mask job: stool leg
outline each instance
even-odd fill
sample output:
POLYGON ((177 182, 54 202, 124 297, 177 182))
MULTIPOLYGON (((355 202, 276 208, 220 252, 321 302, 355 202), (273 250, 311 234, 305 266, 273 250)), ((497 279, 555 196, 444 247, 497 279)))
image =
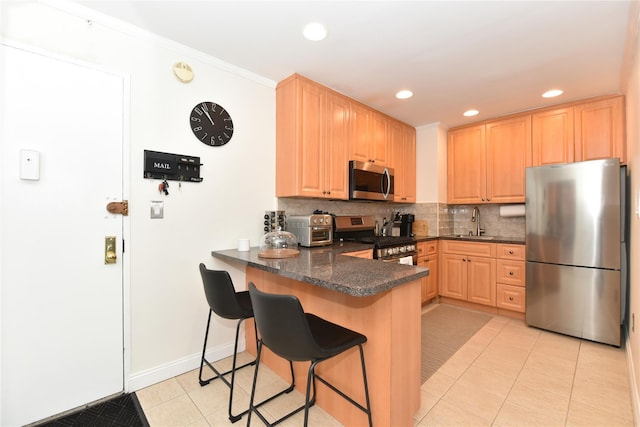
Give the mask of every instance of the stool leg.
POLYGON ((319 361, 315 360, 310 364, 308 371, 306 390, 305 398, 304 415, 304 427, 308 427, 308 416, 310 407, 314 406, 316 397, 315 376, 315 368, 319 361), (313 385, 313 398, 310 399, 310 390, 313 385))
POLYGON ((205 360, 205 355, 211 319, 212 311, 213 310, 209 310, 208 318, 204 340, 203 348, 200 366, 199 373, 199 382, 201 386, 209 384, 210 380, 202 380, 203 366, 205 363, 210 364, 205 360))
POLYGON ((366 412, 368 416, 369 427, 372 427, 372 419, 370 401, 369 397, 368 384, 366 375, 366 371, 364 355, 363 348, 361 344, 357 347, 359 347, 361 362, 363 377, 364 388, 365 392, 366 404, 366 412))
MULTIPOLYGON (((247 411, 245 411, 237 415, 232 415, 232 405, 234 389, 235 381, 236 366, 237 356, 237 351, 240 328, 241 324, 244 319, 240 319, 237 324, 233 358, 231 374, 230 391, 229 403, 228 412, 230 421, 233 423, 239 420, 247 411)), ((249 365, 255 364, 255 360, 249 363, 249 365)), ((247 366, 246 364, 242 367, 247 366)))
POLYGON ((258 373, 260 362, 262 343, 260 340, 258 343, 256 361, 253 381, 248 412, 247 421, 247 427, 249 427, 251 420, 251 414, 255 411, 259 417, 260 415, 254 406, 254 402, 258 373))
POLYGON ((303 406, 279 419, 272 423, 269 423, 267 419, 263 416, 257 408, 270 401, 284 394, 289 393, 295 389, 295 382, 294 371, 292 361, 289 361, 291 376, 291 382, 290 386, 258 403, 254 403, 259 368, 263 344, 260 339, 258 343, 256 361, 253 381, 247 419, 247 427, 250 426, 252 412, 256 414, 264 424, 270 427, 276 425, 303 409, 303 406))

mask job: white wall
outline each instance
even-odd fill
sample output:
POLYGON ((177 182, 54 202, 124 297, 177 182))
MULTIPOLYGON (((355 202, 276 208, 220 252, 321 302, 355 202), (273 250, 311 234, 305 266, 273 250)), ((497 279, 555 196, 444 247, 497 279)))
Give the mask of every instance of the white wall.
POLYGON ((417 203, 446 203, 447 199, 447 190, 446 192, 447 180, 446 174, 447 166, 447 151, 446 146, 447 138, 446 129, 441 127, 439 123, 434 123, 416 128, 416 147, 417 171, 416 199, 417 203))
POLYGON ((623 88, 626 98, 626 116, 627 158, 631 184, 630 201, 630 295, 629 303, 630 308, 629 319, 634 313, 635 321, 634 331, 629 324, 628 357, 632 371, 630 380, 631 380, 636 423, 640 422, 640 402, 639 398, 640 374, 640 255, 640 214, 635 210, 640 208, 640 76, 640 8, 639 4, 633 4, 630 19, 635 20, 636 25, 632 27, 637 32, 628 40, 631 59, 629 63, 629 69, 625 70, 627 78, 626 87, 623 88))
MULTIPOLYGON (((236 247, 238 238, 247 237, 255 244, 262 233, 262 216, 265 210, 275 209, 275 83, 175 43, 76 8, 63 10, 44 4, 4 1, 0 4, 2 38, 100 65, 130 75, 130 125, 128 142, 129 182, 124 192, 129 194, 130 234, 125 246, 132 264, 127 267, 130 279, 130 308, 129 389, 134 390, 196 367, 199 359, 208 308, 206 304, 197 265, 204 261, 210 268, 229 269, 237 287, 244 287, 244 270, 215 261, 210 255, 210 251, 236 247), (158 193, 159 181, 142 178, 143 153, 146 149, 201 157, 203 183, 171 183, 169 197, 158 193), (195 139, 188 124, 189 111, 199 101, 212 101, 223 105, 231 114, 234 121, 234 136, 230 143, 222 147, 209 147, 195 139), (172 65, 179 61, 189 62, 195 73, 195 79, 189 84, 180 83, 172 74, 172 65), (149 219, 149 206, 152 199, 165 201, 164 219, 149 219)), ((218 346, 218 356, 231 354, 235 323, 217 320, 212 346, 218 346)), ((58 191, 74 191, 70 185, 58 191)))

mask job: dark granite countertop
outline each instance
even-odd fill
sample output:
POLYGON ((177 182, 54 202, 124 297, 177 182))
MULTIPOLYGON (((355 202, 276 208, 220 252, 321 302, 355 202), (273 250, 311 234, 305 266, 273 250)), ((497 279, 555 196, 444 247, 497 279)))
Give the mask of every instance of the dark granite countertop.
POLYGON ((216 251, 211 251, 212 257, 231 263, 239 263, 285 277, 319 286, 354 296, 371 296, 391 289, 395 287, 425 277, 430 273, 428 268, 384 262, 342 255, 345 252, 353 252, 361 250, 372 249, 372 245, 346 242, 318 248, 306 248, 300 247, 300 254, 294 258, 274 259, 259 258, 258 253, 260 248, 254 247, 245 252, 240 252, 235 249, 216 251))

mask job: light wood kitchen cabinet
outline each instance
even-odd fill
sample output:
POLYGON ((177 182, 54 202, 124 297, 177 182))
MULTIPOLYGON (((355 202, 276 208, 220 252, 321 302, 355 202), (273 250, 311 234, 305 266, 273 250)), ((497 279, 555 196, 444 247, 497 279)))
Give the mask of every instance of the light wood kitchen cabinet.
POLYGON ((416 199, 416 135, 415 128, 393 120, 389 122, 389 138, 392 150, 391 164, 394 170, 394 201, 401 203, 415 203, 416 199))
POLYGON ((438 241, 428 241, 426 242, 420 242, 417 244, 418 258, 418 266, 429 268, 429 276, 422 278, 421 289, 421 302, 424 303, 438 296, 438 241))
POLYGON ((497 257, 496 290, 497 295, 496 306, 501 309, 524 313, 526 308, 525 301, 526 266, 525 259, 525 246, 512 244, 497 244, 497 257))
POLYGON ((615 96, 584 102, 578 102, 557 108, 543 110, 532 115, 532 126, 533 166, 549 164, 566 163, 614 157, 620 158, 622 164, 626 162, 626 154, 624 130, 624 96, 615 96))
POLYGON ((452 204, 458 204, 479 203, 486 195, 486 159, 485 128, 484 124, 450 131, 448 135, 447 158, 447 172, 448 202, 452 204))
POLYGON ((509 119, 496 121, 486 124, 487 156, 487 189, 485 203, 516 203, 525 201, 525 169, 531 166, 531 116, 522 116, 509 119))
POLYGON ((620 158, 622 164, 626 162, 625 132, 624 125, 624 96, 615 97, 577 104, 574 108, 575 156, 575 161, 582 161, 606 158, 620 158))
POLYGON ((276 91, 276 197, 318 197, 336 199, 348 199, 348 153, 350 104, 348 99, 317 84, 299 75, 294 75, 279 84, 276 91))
POLYGON ((532 116, 532 166, 538 166, 550 164, 569 163, 574 161, 574 126, 573 107, 566 107, 534 113, 532 116))
POLYGON ((453 204, 504 203, 514 203, 525 202, 525 168, 531 166, 531 117, 527 115, 502 120, 498 120, 475 126, 454 130, 449 133, 448 144, 448 202, 453 204))
POLYGON ((364 250, 349 252, 342 253, 342 255, 349 256, 366 259, 373 259, 373 250, 369 249, 365 250, 364 250))
POLYGON ((495 284, 496 270, 496 244, 491 243, 443 240, 440 249, 441 254, 439 267, 440 279, 440 295, 474 303, 496 307, 496 288, 495 284))
POLYGON ((351 128, 351 148, 349 160, 356 160, 366 162, 373 162, 382 166, 390 166, 390 148, 388 132, 388 123, 389 119, 381 114, 363 105, 356 103, 352 103, 350 112, 351 128))
POLYGON ((481 122, 450 130, 448 134, 447 192, 448 204, 521 203, 525 201, 525 171, 527 166, 574 162, 614 157, 620 158, 621 163, 626 163, 624 96, 617 95, 559 105, 503 118, 481 122))

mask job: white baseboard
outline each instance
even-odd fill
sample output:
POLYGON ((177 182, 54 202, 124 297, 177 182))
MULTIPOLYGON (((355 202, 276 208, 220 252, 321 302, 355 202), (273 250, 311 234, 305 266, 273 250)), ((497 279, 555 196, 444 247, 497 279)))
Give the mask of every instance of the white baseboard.
MULTIPOLYGON (((133 392, 166 380, 183 374, 192 370, 200 368, 201 352, 196 353, 159 366, 139 372, 130 375, 124 389, 128 392, 133 392)), ((206 358, 211 362, 217 361, 233 355, 233 343, 223 345, 206 350, 206 358)), ((238 352, 240 353, 246 349, 246 343, 244 339, 240 339, 238 343, 238 352)))
POLYGON ((626 357, 627 361, 630 385, 631 396, 632 410, 634 418, 634 425, 638 425, 638 421, 640 421, 640 403, 638 391, 638 385, 636 379, 635 371, 630 343, 629 335, 625 327, 625 337, 626 357))

